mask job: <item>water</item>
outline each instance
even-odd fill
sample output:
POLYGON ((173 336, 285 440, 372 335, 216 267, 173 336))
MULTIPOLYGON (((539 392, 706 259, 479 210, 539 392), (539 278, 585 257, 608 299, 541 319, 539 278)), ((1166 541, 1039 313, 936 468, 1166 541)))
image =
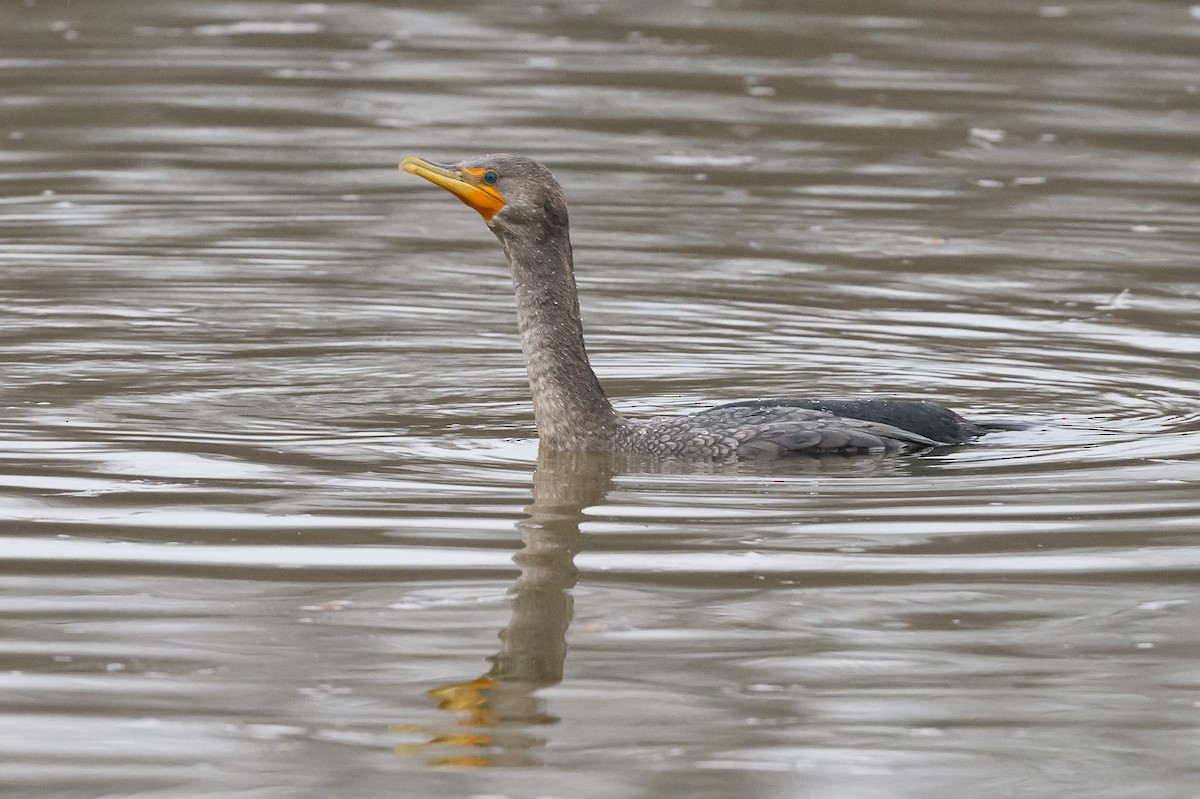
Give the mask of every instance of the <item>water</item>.
POLYGON ((0 12, 0 242, 0 359, 3 363, 0 538, 0 786, 20 797, 572 796, 985 797, 1193 797, 1200 740, 1200 346, 1197 200, 1200 12, 1184 3, 994 4, 934 1, 855 5, 754 2, 517 4, 9 3, 0 12), (759 396, 914 396, 935 399, 977 418, 1022 418, 1034 426, 924 457, 652 469, 538 456, 505 268, 479 218, 433 187, 394 169, 408 152, 444 161, 495 149, 524 151, 551 164, 571 198, 579 282, 593 360, 621 409, 641 415, 759 396))

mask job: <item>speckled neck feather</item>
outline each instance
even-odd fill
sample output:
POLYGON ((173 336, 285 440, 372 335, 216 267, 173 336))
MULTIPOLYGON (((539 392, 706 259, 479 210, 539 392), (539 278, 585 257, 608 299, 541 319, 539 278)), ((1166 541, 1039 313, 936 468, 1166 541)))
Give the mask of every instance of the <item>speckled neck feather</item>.
POLYGON ((533 229, 507 230, 495 229, 510 267, 516 293, 518 325, 529 378, 536 423, 542 443, 555 450, 585 451, 607 451, 621 423, 590 364, 584 342, 565 210, 562 219, 533 229))

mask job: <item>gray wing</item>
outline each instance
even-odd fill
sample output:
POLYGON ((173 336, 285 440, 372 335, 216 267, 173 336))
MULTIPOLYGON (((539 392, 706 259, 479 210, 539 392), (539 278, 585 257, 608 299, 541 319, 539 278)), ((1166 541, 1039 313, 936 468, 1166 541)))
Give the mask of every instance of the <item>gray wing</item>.
POLYGON ((790 406, 745 404, 723 406, 688 416, 652 420, 640 433, 644 450, 658 454, 689 457, 738 458, 767 458, 794 455, 851 455, 924 450, 937 446, 939 442, 918 434, 882 423, 842 417, 816 409, 790 406))
POLYGON ((875 422, 918 434, 943 444, 964 443, 994 430, 991 425, 969 421, 948 408, 925 401, 886 398, 848 399, 792 398, 788 399, 761 399, 734 403, 716 408, 745 406, 750 407, 776 406, 806 408, 824 411, 839 417, 875 422))

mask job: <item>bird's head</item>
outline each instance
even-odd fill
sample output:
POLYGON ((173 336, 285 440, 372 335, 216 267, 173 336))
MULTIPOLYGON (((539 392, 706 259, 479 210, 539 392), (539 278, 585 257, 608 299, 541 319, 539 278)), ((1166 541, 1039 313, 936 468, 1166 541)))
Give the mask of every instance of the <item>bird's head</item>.
POLYGON ((561 187, 548 168, 534 160, 513 154, 494 154, 470 158, 451 165, 438 164, 413 156, 406 157, 400 164, 401 170, 420 176, 445 189, 478 212, 493 231, 502 236, 535 234, 547 226, 560 226, 565 229, 567 222, 566 202, 561 187))

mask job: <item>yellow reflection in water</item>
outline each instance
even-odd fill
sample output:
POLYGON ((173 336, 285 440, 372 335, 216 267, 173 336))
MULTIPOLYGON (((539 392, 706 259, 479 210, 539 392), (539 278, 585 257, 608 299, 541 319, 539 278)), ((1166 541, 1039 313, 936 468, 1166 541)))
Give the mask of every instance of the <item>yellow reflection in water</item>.
POLYGON ((517 523, 524 547, 513 556, 520 572, 510 592, 512 614, 508 625, 499 634, 502 644, 488 673, 473 680, 445 685, 428 691, 439 709, 460 715, 449 732, 416 725, 391 725, 391 732, 421 735, 426 741, 396 745, 397 753, 422 756, 438 746, 466 751, 432 760, 430 765, 464 767, 537 765, 532 751, 546 742, 525 732, 532 726, 556 724, 557 718, 546 713, 536 691, 561 681, 566 650, 565 635, 574 612, 570 592, 577 574, 573 561, 583 542, 579 527, 586 508, 602 500, 611 484, 611 462, 542 454, 534 476, 533 501, 526 509, 528 517, 517 523))

